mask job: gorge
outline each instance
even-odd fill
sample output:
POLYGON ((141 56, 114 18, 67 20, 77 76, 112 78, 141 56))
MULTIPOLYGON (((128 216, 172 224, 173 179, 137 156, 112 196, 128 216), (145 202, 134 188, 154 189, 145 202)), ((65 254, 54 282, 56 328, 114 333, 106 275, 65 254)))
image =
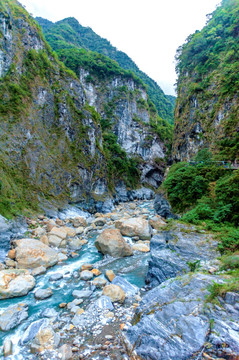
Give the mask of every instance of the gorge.
POLYGON ((173 103, 154 81, 141 71, 127 55, 119 51, 91 30, 80 25, 76 19, 68 18, 54 23, 42 18, 34 19, 17 0, 0 0, 0 285, 0 358, 12 360, 58 359, 127 360, 237 360, 239 356, 239 229, 239 198, 238 141, 239 125, 238 102, 238 29, 239 5, 237 0, 224 0, 211 15, 202 31, 189 36, 176 55, 178 76, 175 115, 173 119, 173 103))

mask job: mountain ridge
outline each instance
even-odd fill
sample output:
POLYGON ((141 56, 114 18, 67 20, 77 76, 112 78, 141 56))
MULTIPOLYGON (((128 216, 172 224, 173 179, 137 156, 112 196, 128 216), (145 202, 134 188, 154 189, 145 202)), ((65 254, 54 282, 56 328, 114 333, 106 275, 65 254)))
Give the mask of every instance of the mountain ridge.
POLYGON ((117 62, 124 69, 133 71, 147 85, 149 98, 155 105, 160 116, 172 124, 174 117, 174 105, 171 101, 171 96, 165 95, 163 91, 157 83, 146 74, 140 70, 133 60, 129 56, 112 45, 108 40, 103 38, 98 35, 89 27, 82 26, 73 16, 56 22, 54 23, 46 19, 39 17, 35 18, 42 27, 45 37, 55 51, 63 47, 62 41, 67 41, 68 45, 71 44, 77 47, 86 49, 87 50, 95 51, 109 57, 117 62))

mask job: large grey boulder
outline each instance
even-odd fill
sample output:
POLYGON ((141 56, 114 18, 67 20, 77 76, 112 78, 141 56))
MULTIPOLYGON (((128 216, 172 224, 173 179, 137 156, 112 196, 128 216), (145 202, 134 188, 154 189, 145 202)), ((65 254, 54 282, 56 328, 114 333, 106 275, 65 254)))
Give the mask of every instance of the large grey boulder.
POLYGON ((38 320, 31 323, 25 331, 21 338, 21 345, 24 345, 33 340, 41 328, 47 327, 49 324, 49 320, 47 319, 40 319, 42 320, 38 320))
POLYGON ((154 208, 156 213, 161 216, 161 217, 170 219, 171 218, 176 218, 176 217, 172 212, 172 211, 171 207, 169 203, 163 195, 159 193, 159 194, 156 195, 154 202, 154 208))
POLYGON ((26 294, 35 286, 35 281, 34 277, 30 274, 28 270, 18 269, 10 269, 8 270, 4 270, 0 271, 0 299, 4 299, 27 295, 26 294))
POLYGON ((1 314, 0 319, 0 330, 3 331, 8 331, 14 328, 24 321, 24 320, 28 318, 28 305, 23 303, 21 303, 14 305, 10 306, 1 314))
POLYGON ((95 242, 95 245, 98 250, 104 254, 108 254, 113 257, 122 257, 129 256, 133 255, 132 249, 131 247, 125 240, 118 229, 105 229, 97 238, 95 242))
POLYGON ((16 247, 16 260, 19 268, 36 268, 40 266, 43 266, 47 268, 55 265, 58 261, 58 255, 57 251, 51 248, 40 241, 32 239, 22 239, 15 241, 16 247))
POLYGON ((145 281, 152 287, 156 286, 168 279, 172 278, 192 270, 198 266, 204 267, 208 263, 213 262, 215 258, 220 255, 217 250, 217 242, 208 234, 200 234, 196 232, 190 227, 189 228, 183 225, 178 224, 177 229, 169 232, 163 231, 152 238, 150 243, 151 257, 150 257, 148 273, 145 281))
POLYGON ((53 294, 53 292, 51 288, 46 288, 48 289, 38 289, 35 293, 34 295, 37 300, 43 300, 48 298, 52 296, 53 294))
POLYGON ((133 320, 133 326, 128 329, 127 336, 138 355, 144 359, 151 360, 180 360, 191 359, 194 354, 202 350, 206 342, 217 351, 226 347, 229 354, 234 352, 239 354, 239 312, 235 305, 233 311, 229 312, 225 303, 222 303, 222 307, 215 307, 211 304, 207 303, 205 305, 205 300, 209 293, 208 287, 215 282, 220 282, 224 281, 217 277, 198 273, 193 275, 188 274, 176 279, 170 279, 147 293, 144 297, 139 307, 133 320), (213 322, 213 330, 211 328, 213 322))
POLYGON ((124 218, 117 221, 115 223, 116 228, 119 229, 122 235, 130 237, 139 237, 139 239, 144 240, 150 240, 151 238, 151 231, 152 233, 151 227, 148 220, 147 220, 143 218, 139 217, 137 218, 124 218))

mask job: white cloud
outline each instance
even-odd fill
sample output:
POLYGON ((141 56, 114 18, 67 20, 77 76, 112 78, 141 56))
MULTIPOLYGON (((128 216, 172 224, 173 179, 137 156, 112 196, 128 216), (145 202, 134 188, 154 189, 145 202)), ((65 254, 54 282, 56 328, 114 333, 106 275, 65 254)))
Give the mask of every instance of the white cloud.
POLYGON ((174 58, 177 47, 183 43, 189 34, 203 27, 206 21, 206 14, 211 13, 216 7, 219 0, 125 0, 118 1, 112 0, 41 0, 19 0, 22 4, 26 5, 27 10, 35 16, 41 16, 53 21, 57 21, 67 17, 73 16, 84 26, 88 26, 101 36, 108 39, 112 44, 129 55, 141 69, 154 79, 163 85, 167 83, 167 89, 172 93, 173 89, 173 85, 176 81, 174 58))

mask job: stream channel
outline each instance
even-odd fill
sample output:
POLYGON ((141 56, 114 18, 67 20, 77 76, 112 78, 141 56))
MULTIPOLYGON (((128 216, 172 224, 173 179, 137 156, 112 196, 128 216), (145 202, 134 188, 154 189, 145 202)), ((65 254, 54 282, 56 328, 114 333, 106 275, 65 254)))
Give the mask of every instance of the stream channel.
MULTIPOLYGON (((54 309, 57 313, 57 317, 59 320, 66 315, 66 310, 59 307, 60 303, 68 303, 74 300, 72 294, 73 290, 93 290, 92 296, 84 302, 82 307, 86 309, 96 301, 102 294, 102 290, 94 287, 89 281, 83 281, 79 279, 79 270, 83 264, 94 264, 94 268, 100 269, 103 278, 106 269, 113 270, 115 274, 123 278, 140 289, 144 292, 145 280, 150 253, 145 253, 136 251, 133 256, 122 258, 113 258, 107 255, 103 256, 95 247, 94 242, 100 231, 97 229, 88 233, 85 238, 89 242, 83 246, 77 257, 71 258, 61 264, 48 269, 47 273, 35 277, 36 285, 26 296, 3 300, 0 300, 0 315, 8 307, 13 304, 24 303, 29 306, 28 318, 13 330, 6 332, 0 331, 0 345, 2 345, 5 338, 11 339, 13 346, 13 354, 6 358, 10 360, 24 360, 47 359, 47 357, 41 357, 40 355, 31 353, 29 346, 21 346, 21 339, 24 333, 31 323, 37 320, 44 318, 43 312, 47 309, 54 309), (50 298, 43 300, 35 300, 34 293, 39 289, 49 288, 48 287, 52 288, 53 294, 50 298), (64 277, 57 281, 50 281, 49 278, 56 273, 61 273, 64 277)), ((153 201, 136 201, 136 210, 144 209, 148 209, 148 217, 154 216, 153 201)), ((72 211, 62 215, 63 218, 70 215, 70 217, 79 216, 79 212, 72 211)), ((128 204, 122 204, 120 216, 123 217, 123 211, 129 210, 128 204)), ((111 357, 86 357, 82 357, 82 359, 111 359, 111 357)), ((123 306, 113 304, 116 309, 129 306, 127 300, 123 306)), ((85 349, 85 355, 87 355, 87 343, 83 343, 85 349)), ((128 242, 132 244, 131 238, 125 238, 128 242)), ((64 331, 71 321, 70 317, 68 323, 63 329, 64 331)), ((88 338, 94 336, 92 332, 88 338)), ((128 359, 122 355, 121 359, 128 359)), ((1 360, 5 358, 0 355, 1 360)), ((55 358, 51 354, 51 359, 55 358)), ((107 224, 104 228, 108 228, 107 224)), ((87 342, 87 335, 85 340, 87 342)), ((81 357, 75 357, 80 359, 81 357)))

